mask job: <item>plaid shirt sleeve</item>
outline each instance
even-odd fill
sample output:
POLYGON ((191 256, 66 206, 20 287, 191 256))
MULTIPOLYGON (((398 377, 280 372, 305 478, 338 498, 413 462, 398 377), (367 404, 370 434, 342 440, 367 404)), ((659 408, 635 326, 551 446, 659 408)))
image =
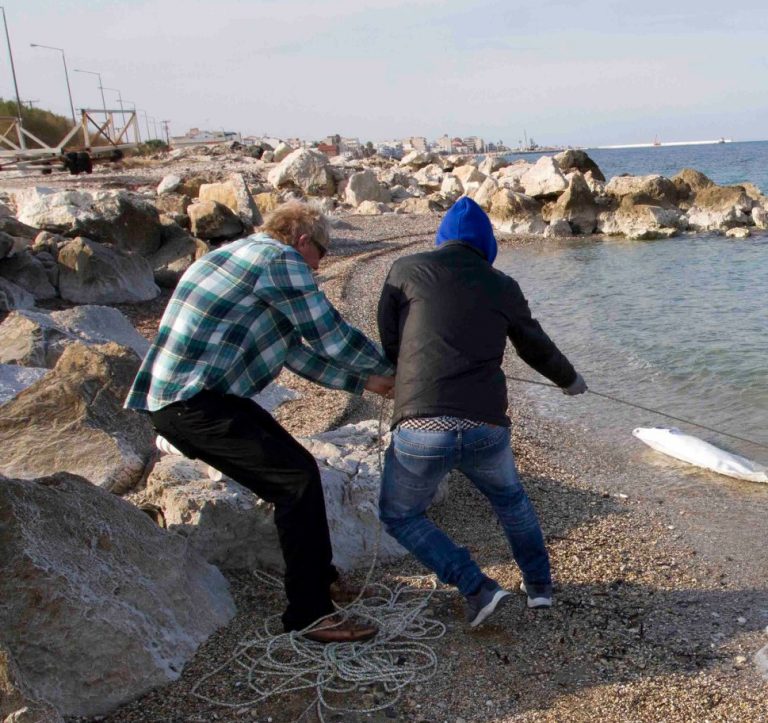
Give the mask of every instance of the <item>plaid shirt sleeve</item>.
POLYGON ((327 359, 299 342, 289 348, 286 358, 285 366, 297 374, 309 380, 331 389, 341 389, 354 394, 362 394, 365 383, 365 378, 351 373, 335 364, 332 360, 327 359))
MULTIPOLYGON (((257 296, 284 315, 317 355, 309 366, 318 365, 321 359, 332 363, 336 374, 343 370, 355 376, 367 376, 371 374, 389 375, 394 373, 394 368, 384 355, 380 347, 368 339, 362 332, 346 323, 317 285, 309 267, 295 250, 289 249, 284 253, 276 257, 260 277, 255 290, 257 296)), ((305 371, 308 367, 299 361, 297 365, 305 371)))

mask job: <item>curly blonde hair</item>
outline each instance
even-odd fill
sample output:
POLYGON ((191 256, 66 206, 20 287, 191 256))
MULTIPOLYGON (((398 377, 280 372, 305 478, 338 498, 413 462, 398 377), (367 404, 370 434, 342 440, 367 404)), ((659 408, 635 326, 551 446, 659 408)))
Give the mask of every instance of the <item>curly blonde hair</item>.
POLYGON ((268 214, 261 229, 275 239, 290 246, 294 246, 300 236, 306 234, 315 242, 327 250, 330 244, 327 220, 319 210, 303 202, 297 201, 289 201, 268 214))

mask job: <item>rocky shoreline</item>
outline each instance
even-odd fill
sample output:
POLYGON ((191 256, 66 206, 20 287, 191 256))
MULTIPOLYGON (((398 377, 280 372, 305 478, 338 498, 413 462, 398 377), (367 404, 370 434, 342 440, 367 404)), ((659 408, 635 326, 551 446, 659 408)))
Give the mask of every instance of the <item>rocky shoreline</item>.
MULTIPOLYGON (((703 559, 671 528, 670 516, 664 509, 603 488, 598 481, 618 472, 608 450, 585 448, 583 439, 556 423, 535 418, 525 406, 513 408, 514 448, 524 480, 538 510, 550 548, 557 580, 557 607, 546 613, 527 611, 520 597, 486 627, 471 633, 462 623, 460 598, 453 593, 436 599, 434 615, 448 626, 448 634, 434 645, 440 661, 435 679, 409 692, 397 706, 372 716, 340 715, 330 720, 487 721, 758 721, 768 716, 764 684, 751 659, 766 642, 767 611, 759 607, 761 591, 745 591, 717 565, 703 559), (552 460, 553 447, 573 449, 571 466, 552 460)), ((243 573, 229 575, 238 608, 236 619, 202 646, 177 682, 158 690, 104 718, 107 722, 235 720, 291 721, 306 708, 309 696, 285 696, 258 707, 235 712, 206 705, 188 694, 193 683, 225 661, 237 643, 260 627, 265 617, 280 610, 280 596, 243 573)), ((413 224, 404 216, 383 224, 353 218, 337 244, 337 254, 363 250, 350 268, 344 255, 323 270, 324 286, 337 305, 361 327, 372 331, 374 307, 384 272, 402 249, 366 251, 381 237, 429 233, 437 222, 413 224)), ((435 517, 505 585, 515 590, 520 580, 485 500, 457 475, 451 482, 451 499, 435 509, 435 517)), ((377 416, 377 401, 330 392, 320 398, 309 393, 279 409, 278 418, 296 433, 313 433, 331 425, 377 416)), ((387 585, 407 575, 424 574, 418 565, 407 559, 381 567, 376 576, 387 585)), ((216 678, 215 693, 237 701, 239 673, 216 678)), ((287 384, 302 391, 303 383, 294 378, 287 384)), ((416 241, 413 251, 431 243, 416 241)))
MULTIPOLYGON (((154 468, 152 439, 144 428, 122 419, 115 403, 144 342, 153 335, 175 278, 209 244, 224 239, 210 228, 243 234, 270 205, 298 192, 311 195, 323 187, 316 179, 303 189, 295 179, 281 191, 261 189, 248 172, 232 178, 232 166, 251 164, 225 156, 214 173, 210 158, 199 165, 218 188, 203 192, 217 225, 206 226, 182 205, 156 214, 145 203, 120 194, 99 196, 106 178, 160 200, 154 186, 169 175, 163 164, 68 182, 70 189, 21 197, 7 190, 8 212, 0 218, 2 261, 24 257, 29 289, 9 280, 29 297, 5 284, 0 333, 21 322, 4 340, 1 365, 48 370, 29 389, 0 405, 0 436, 14 440, 23 424, 31 429, 28 445, 65 427, 77 428, 99 464, 73 470, 104 489, 125 495, 96 496, 93 503, 114 523, 124 515, 149 536, 135 504, 151 504, 162 511, 169 526, 189 538, 193 551, 164 548, 166 535, 153 527, 154 556, 182 572, 200 596, 184 605, 216 609, 204 620, 176 620, 179 638, 191 644, 165 680, 179 678, 103 715, 70 716, 67 721, 295 721, 311 700, 305 694, 292 694, 243 710, 218 708, 190 695, 194 683, 227 661, 236 645, 281 609, 280 593, 258 581, 251 572, 226 569, 222 578, 217 556, 236 557, 238 537, 220 533, 233 522, 259 512, 231 485, 212 485, 201 471, 166 458, 154 468), (25 205, 70 192, 76 184, 82 194, 42 209, 52 230, 22 223, 15 214, 25 205), (104 285, 100 270, 125 257, 144 282, 104 285), (112 337, 118 324, 105 317, 89 322, 95 300, 121 311, 144 339, 128 327, 117 345, 112 337), (212 527, 201 509, 235 510, 212 527), (126 220, 141 212, 140 234, 128 235, 126 220), (77 266, 110 251, 110 260, 97 267, 77 266), (178 487, 200 489, 179 504, 178 487), (123 294, 156 286, 142 298, 123 294), (23 315, 5 313, 19 306, 12 303, 21 297, 23 315), (115 470, 131 469, 130 478, 116 477, 115 470)), ((459 721, 750 721, 768 719, 765 683, 753 656, 767 644, 768 604, 764 583, 746 585, 732 574, 728 560, 706 557, 676 527, 664 505, 634 495, 625 461, 577 431, 537 416, 524 404, 512 404, 513 444, 526 487, 537 507, 553 559, 558 605, 546 613, 529 611, 518 596, 490 625, 467 631, 461 617, 461 601, 456 593, 438 593, 431 602, 431 615, 446 625, 445 636, 433 644, 439 659, 436 677, 406 690, 403 699, 373 716, 346 714, 331 720, 459 721), (627 489, 617 489, 616 480, 627 480, 627 489)), ((410 213, 386 213, 380 204, 392 203, 392 187, 378 178, 374 187, 368 170, 326 171, 339 194, 339 173, 345 180, 340 203, 358 211, 332 215, 334 248, 321 270, 323 288, 352 323, 375 335, 375 306, 388 265, 399 255, 429 247, 440 217, 434 212, 450 202, 450 178, 445 190, 429 191, 429 172, 412 189, 410 213), (391 200, 360 199, 387 187, 391 200)), ((339 439, 323 435, 328 429, 375 420, 381 410, 375 400, 318 388, 286 372, 279 381, 299 395, 274 411, 290 431, 304 438, 322 462, 324 484, 369 484, 350 510, 363 510, 376 466, 372 447, 353 452, 354 466, 339 439)), ((515 591, 520 579, 485 500, 459 475, 451 478, 447 500, 433 514, 501 583, 515 591)), ((503 213, 494 214, 504 243, 527 243, 565 221, 568 235, 589 225, 572 199, 581 186, 596 181, 593 168, 570 172, 551 167, 551 158, 543 176, 566 179, 559 191, 536 196, 504 187, 502 197, 518 201, 527 221, 510 224, 503 213)), ((690 219, 695 203, 681 214, 681 181, 612 179, 593 199, 604 196, 607 210, 594 212, 690 219), (627 192, 617 196, 602 192, 613 183, 627 192)), ((765 197, 741 186, 736 201, 712 221, 713 230, 759 225, 765 197)), ((73 518, 78 537, 89 541, 84 561, 113 555, 114 541, 97 518, 73 518)), ((24 701, 24 675, 18 675, 0 637, 0 691, 24 701)), ((206 691, 237 702, 244 694, 242 671, 228 668, 206 691)), ((424 570, 394 552, 375 576, 387 585, 424 570)), ((42 501, 53 491, 87 499, 87 487, 70 477, 36 479, 42 501)), ((13 495, 0 508, 11 516, 35 504, 24 496, 25 484, 3 478, 13 495)), ((475 194, 505 168, 489 168, 485 180, 439 169, 475 194)), ((51 583, 42 576, 38 593, 58 624, 59 602, 45 597, 51 583)), ((646 225, 640 239, 676 233, 682 226, 646 225)), ((529 163, 517 180, 539 184, 544 164, 536 171, 529 163)), ((0 541, 16 552, 15 529, 0 527, 0 541)), ((183 184, 197 167, 181 154, 183 184)), ((723 195, 704 183, 692 199, 723 195)), ((280 187, 275 165, 258 177, 280 187)), ((148 594, 122 578, 118 587, 130 587, 130 596, 148 594)), ((32 464, 17 455, 2 471, 32 464)), ((376 702, 380 692, 362 690, 363 703, 376 702)), ((38 720, 61 720, 58 712, 39 713, 38 720)), ((22 594, 12 586, 0 590, 9 599, 22 594)), ((123 669, 119 678, 134 679, 136 670, 123 669)), ((250 557, 237 557, 250 568, 259 565, 250 557)), ((13 570, 24 581, 27 562, 13 570)), ((74 660, 83 670, 100 662, 74 660)), ((18 722, 34 719, 34 706, 18 722)), ((72 449, 76 465, 84 447, 72 449)))

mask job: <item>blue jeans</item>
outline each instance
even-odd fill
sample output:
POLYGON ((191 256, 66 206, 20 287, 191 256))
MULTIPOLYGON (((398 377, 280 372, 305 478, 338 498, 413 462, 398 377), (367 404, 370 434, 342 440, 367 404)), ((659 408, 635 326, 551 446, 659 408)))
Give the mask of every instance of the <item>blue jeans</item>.
POLYGON ((464 596, 476 592, 485 577, 467 549, 458 546, 425 515, 444 476, 453 469, 461 470, 488 499, 503 528, 515 560, 522 572, 524 581, 532 585, 552 584, 549 561, 540 526, 534 509, 519 479, 510 442, 510 428, 485 425, 467 430, 427 431, 398 428, 386 453, 380 499, 380 518, 388 533, 445 583, 455 585, 464 596))

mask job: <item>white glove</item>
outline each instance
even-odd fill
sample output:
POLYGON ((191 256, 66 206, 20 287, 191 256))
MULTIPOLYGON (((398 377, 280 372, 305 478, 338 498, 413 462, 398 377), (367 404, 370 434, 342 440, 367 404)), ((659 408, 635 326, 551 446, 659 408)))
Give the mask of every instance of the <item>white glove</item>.
POLYGON ((563 393, 570 396, 573 396, 585 393, 588 389, 587 385, 582 376, 578 372, 576 378, 571 385, 563 389, 563 393))

